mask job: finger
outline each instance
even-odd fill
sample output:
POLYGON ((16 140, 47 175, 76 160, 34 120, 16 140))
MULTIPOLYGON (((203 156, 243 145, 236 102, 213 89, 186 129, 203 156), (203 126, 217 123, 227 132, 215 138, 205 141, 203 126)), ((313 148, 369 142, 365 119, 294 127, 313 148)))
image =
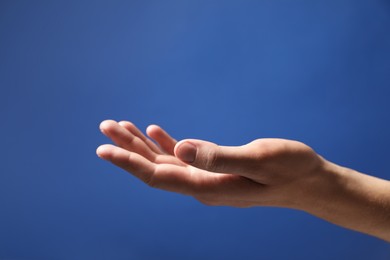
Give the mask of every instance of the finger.
POLYGON ((162 152, 160 148, 153 142, 144 135, 133 123, 126 121, 122 121, 118 124, 125 128, 129 131, 135 136, 136 136, 146 143, 145 144, 153 151, 158 154, 162 154, 162 152))
POLYGON ((198 168, 213 172, 222 173, 238 174, 250 178, 255 171, 258 170, 258 163, 255 159, 254 155, 243 146, 233 147, 223 146, 219 146, 213 143, 205 141, 191 139, 181 141, 176 145, 174 150, 175 156, 179 158, 180 160, 198 168))
POLYGON ((173 138, 164 130, 159 126, 155 125, 150 125, 147 129, 146 131, 149 137, 150 137, 156 141, 159 145, 167 154, 174 155, 174 148, 177 142, 177 141, 173 138))
POLYGON ((228 205, 227 201, 233 206, 238 206, 242 201, 242 205, 252 205, 259 204, 259 200, 265 199, 265 186, 261 185, 243 177, 235 175, 221 175, 208 172, 189 166, 185 167, 168 164, 156 164, 150 161, 138 154, 130 152, 122 148, 111 145, 102 145, 97 150, 97 155, 101 158, 107 160, 130 173, 152 187, 193 196, 202 201, 214 201, 216 205, 228 205))
POLYGON ((138 137, 134 135, 120 125, 116 122, 112 120, 105 120, 100 124, 100 128, 103 133, 110 138, 113 142, 119 146, 132 152, 137 153, 146 158, 152 161, 154 161, 156 154, 138 137))
POLYGON ((107 144, 108 145, 103 145, 99 147, 96 151, 97 155, 101 158, 109 161, 119 167, 131 173, 146 183, 150 182, 150 178, 151 179, 156 167, 156 165, 150 161, 138 154, 130 152, 122 148, 113 145, 107 144))
POLYGON ((156 164, 150 161, 138 154, 126 150, 122 148, 107 144, 99 147, 96 152, 99 157, 108 161, 130 173, 152 187, 188 195, 194 194, 197 186, 196 179, 191 175, 189 170, 185 167, 168 164, 156 164))

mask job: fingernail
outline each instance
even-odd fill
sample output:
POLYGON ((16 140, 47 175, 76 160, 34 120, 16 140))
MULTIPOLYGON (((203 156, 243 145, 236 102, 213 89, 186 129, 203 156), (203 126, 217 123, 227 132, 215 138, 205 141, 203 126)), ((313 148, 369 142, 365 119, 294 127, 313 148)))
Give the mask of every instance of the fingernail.
POLYGON ((191 143, 189 142, 185 142, 181 144, 180 145, 177 149, 177 156, 183 161, 187 163, 191 163, 195 161, 197 151, 197 147, 191 143))

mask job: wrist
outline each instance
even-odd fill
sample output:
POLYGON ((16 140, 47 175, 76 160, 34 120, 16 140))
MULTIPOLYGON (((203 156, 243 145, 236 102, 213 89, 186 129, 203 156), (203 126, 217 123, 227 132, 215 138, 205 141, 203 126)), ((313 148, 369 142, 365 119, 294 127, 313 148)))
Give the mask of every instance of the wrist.
POLYGON ((345 182, 344 177, 346 174, 347 169, 343 167, 339 166, 320 157, 321 162, 317 168, 312 170, 313 171, 305 181, 301 196, 301 202, 297 204, 297 208, 312 214, 316 215, 317 212, 325 213, 329 211, 329 214, 332 214, 331 206, 341 197, 344 189, 345 182))
POLYGON ((303 210, 335 224, 354 230, 373 235, 381 238, 390 241, 390 182, 343 167, 342 167, 325 160, 320 170, 318 180, 315 185, 313 183, 313 196, 304 207, 303 210))

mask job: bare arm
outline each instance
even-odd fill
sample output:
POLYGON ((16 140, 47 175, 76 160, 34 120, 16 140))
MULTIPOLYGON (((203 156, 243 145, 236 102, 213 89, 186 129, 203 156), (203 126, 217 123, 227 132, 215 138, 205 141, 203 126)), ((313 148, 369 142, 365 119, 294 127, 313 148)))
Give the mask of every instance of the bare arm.
POLYGON ((371 176, 328 162, 327 161, 325 171, 337 177, 337 181, 333 185, 333 192, 329 195, 327 201, 324 197, 324 202, 322 206, 310 206, 305 210, 310 213, 335 224, 354 230, 369 234, 390 242, 390 182, 386 180, 381 179, 371 176))
POLYGON ((302 210, 338 225, 378 237, 390 242, 390 182, 357 172, 331 163, 315 153, 311 148, 300 142, 281 139, 259 139, 242 146, 233 147, 221 146, 205 141, 189 139, 177 142, 158 126, 150 126, 146 133, 159 144, 157 145, 142 134, 132 123, 108 120, 101 123, 100 130, 118 145, 101 145, 97 151, 98 156, 128 171, 152 187, 189 195, 208 205, 223 205, 239 207, 264 206, 272 206, 292 208, 302 210))

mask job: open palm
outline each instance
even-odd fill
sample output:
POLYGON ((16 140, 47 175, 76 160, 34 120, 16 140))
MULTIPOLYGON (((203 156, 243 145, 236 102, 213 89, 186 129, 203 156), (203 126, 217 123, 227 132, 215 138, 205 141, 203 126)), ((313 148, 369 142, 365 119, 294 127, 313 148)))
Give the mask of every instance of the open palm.
POLYGON ((300 142, 283 139, 258 139, 244 145, 235 147, 221 146, 203 140, 189 139, 178 142, 161 128, 154 125, 148 127, 146 136, 130 122, 118 122, 107 120, 100 124, 101 131, 117 145, 102 145, 97 150, 98 156, 109 161, 140 179, 152 187, 189 195, 208 205, 221 205, 241 207, 258 206, 274 206, 300 209, 336 224, 390 241, 389 233, 389 182, 336 165, 324 159, 308 146, 300 142))
POLYGON ((157 142, 158 146, 144 135, 133 123, 123 121, 118 123, 111 120, 106 120, 101 123, 100 128, 102 132, 114 142, 118 146, 110 145, 104 145, 98 148, 97 152, 99 156, 126 170, 152 187, 185 194, 193 196, 205 204, 223 204, 235 206, 248 206, 255 203, 249 201, 243 204, 243 190, 255 192, 259 192, 259 184, 239 175, 214 173, 194 167, 183 162, 174 156, 174 148, 177 142, 158 126, 154 125, 148 127, 147 132, 148 136, 157 142))
POLYGON ((132 123, 123 121, 118 123, 111 120, 101 122, 100 130, 117 145, 104 145, 98 148, 97 153, 100 157, 109 161, 137 177, 147 184, 152 187, 193 196, 200 201, 208 205, 225 205, 243 207, 259 205, 288 206, 294 205, 306 197, 304 193, 312 187, 313 177, 318 176, 318 169, 321 164, 321 159, 311 148, 299 142, 281 139, 259 139, 245 145, 235 147, 219 146, 209 142, 198 140, 184 140, 184 144, 194 142, 198 147, 197 161, 185 163, 182 156, 178 156, 178 149, 183 150, 182 142, 177 143, 172 137, 161 128, 155 125, 149 126, 147 130, 148 138, 132 123), (151 139, 156 140, 157 146, 151 139))

